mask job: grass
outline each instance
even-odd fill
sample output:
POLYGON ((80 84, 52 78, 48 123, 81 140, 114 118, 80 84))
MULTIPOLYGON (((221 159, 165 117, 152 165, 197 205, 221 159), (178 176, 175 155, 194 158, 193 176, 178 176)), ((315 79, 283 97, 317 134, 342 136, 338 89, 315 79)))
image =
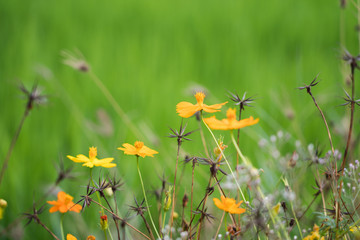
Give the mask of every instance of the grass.
MULTIPOLYGON (((320 72, 321 83, 313 92, 333 125, 340 127, 344 109, 335 107, 340 104, 344 82, 340 69, 341 52, 339 26, 340 10, 338 1, 269 1, 265 2, 243 1, 183 1, 179 2, 157 1, 109 1, 102 3, 95 1, 14 1, 0 2, 0 43, 3 48, 0 57, 0 134, 2 141, 0 148, 0 158, 2 162, 23 112, 24 104, 16 87, 19 80, 29 87, 35 81, 45 88, 44 92, 50 96, 47 106, 34 109, 26 121, 14 150, 5 178, 6 182, 0 189, 0 197, 8 199, 8 213, 1 223, 10 222, 19 214, 31 207, 33 198, 38 198, 49 183, 56 179, 55 164, 63 157, 66 166, 73 165, 64 156, 84 152, 92 145, 97 146, 102 157, 113 156, 119 164, 118 174, 127 181, 124 189, 133 191, 120 201, 123 205, 131 202, 134 194, 142 194, 137 177, 135 162, 115 150, 124 142, 133 143, 136 139, 128 129, 87 75, 79 73, 61 63, 60 50, 78 48, 85 56, 91 67, 111 92, 122 108, 141 131, 148 129, 154 136, 145 143, 167 156, 142 160, 143 176, 148 182, 148 187, 159 184, 158 176, 166 172, 171 180, 175 163, 175 143, 165 138, 169 131, 168 127, 178 128, 181 119, 175 114, 175 106, 179 101, 192 99, 191 91, 194 86, 202 86, 209 90, 208 102, 222 102, 226 98, 227 90, 236 91, 241 95, 245 91, 256 98, 255 108, 247 109, 244 114, 257 116, 262 120, 254 129, 244 130, 241 141, 242 151, 260 168, 272 167, 264 159, 264 154, 256 150, 259 138, 270 136, 280 130, 289 131, 293 140, 300 139, 303 144, 321 142, 323 149, 329 149, 323 124, 309 98, 294 88, 308 83, 320 72), (104 109, 111 119, 115 131, 108 137, 95 132, 86 125, 87 121, 97 122, 96 113, 97 109, 104 109), (291 111, 295 117, 290 121, 286 116, 291 111)), ((357 53, 357 34, 354 30, 357 21, 350 3, 348 8, 344 10, 346 39, 345 46, 350 52, 357 53)), ((202 154, 199 135, 194 135, 194 144, 184 144, 185 152, 196 155, 202 154)), ((47 233, 40 231, 37 226, 25 227, 25 239, 48 237, 47 233)), ((79 191, 79 182, 66 182, 61 187, 74 195, 79 191)), ((197 177, 198 186, 206 185, 208 179, 207 170, 203 169, 197 177)), ((276 184, 280 171, 275 177, 265 172, 266 180, 276 184)), ((334 139, 334 145, 343 148, 345 144, 340 136, 334 139)), ((199 128, 195 122, 189 121, 189 130, 199 128)), ((49 220, 55 229, 58 220, 51 216, 49 220)), ((87 223, 90 230, 96 228, 96 223, 87 223)), ((312 192, 302 197, 309 202, 312 192)), ((231 143, 229 136, 223 134, 227 139, 227 145, 231 143)), ((75 171, 81 174, 81 167, 75 167, 75 171)), ((285 153, 292 147, 285 147, 285 153)))

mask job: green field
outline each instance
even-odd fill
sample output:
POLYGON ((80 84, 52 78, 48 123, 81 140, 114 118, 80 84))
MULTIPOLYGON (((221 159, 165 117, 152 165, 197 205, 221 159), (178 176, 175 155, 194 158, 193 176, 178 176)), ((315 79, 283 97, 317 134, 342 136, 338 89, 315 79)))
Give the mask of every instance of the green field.
MULTIPOLYGON (((345 10, 340 9, 339 1, 314 0, 264 1, 188 1, 102 1, 87 0, 69 1, 40 0, 28 1, 0 1, 0 137, 0 164, 4 160, 23 113, 26 103, 17 87, 21 81, 28 89, 36 82, 48 97, 47 104, 33 109, 26 120, 14 149, 0 189, 0 196, 9 202, 4 219, 0 220, 0 231, 22 213, 28 211, 34 200, 38 200, 57 178, 56 167, 62 158, 66 167, 73 166, 77 177, 74 181, 65 180, 59 187, 74 196, 76 201, 84 193, 88 178, 88 170, 70 161, 65 155, 87 154, 89 146, 98 146, 99 157, 114 157, 118 167, 111 171, 121 177, 125 184, 117 199, 124 207, 120 214, 125 215, 135 196, 141 200, 142 194, 136 170, 136 159, 115 149, 126 142, 133 143, 137 140, 143 140, 147 146, 160 151, 156 157, 141 159, 141 166, 148 191, 161 185, 159 177, 164 173, 172 183, 176 156, 176 140, 167 138, 169 127, 178 129, 181 121, 174 108, 179 101, 196 102, 192 95, 195 89, 205 89, 207 93, 206 102, 210 104, 229 101, 226 107, 233 106, 228 97, 228 90, 256 98, 253 108, 246 108, 244 117, 252 116, 261 118, 259 124, 243 131, 240 142, 242 151, 257 167, 265 170, 262 179, 265 194, 274 190, 282 172, 268 152, 259 150, 258 141, 263 138, 268 139, 279 131, 290 134, 290 141, 281 148, 281 155, 292 154, 297 139, 305 146, 311 143, 318 145, 326 152, 330 149, 324 125, 310 97, 295 88, 310 83, 319 72, 320 83, 312 90, 334 130, 334 145, 342 152, 346 144, 343 134, 348 125, 343 118, 349 114, 345 108, 336 106, 343 103, 343 88, 347 89, 345 77, 349 72, 349 67, 342 67, 341 56, 344 47, 356 56, 358 52, 357 11, 350 2, 345 10), (147 138, 139 139, 124 122, 88 74, 78 72, 62 63, 61 50, 82 51, 94 74, 98 76, 136 127, 147 138), (100 132, 97 114, 100 109, 109 117, 108 132, 100 132)), ((86 221, 76 215, 65 216, 65 231, 76 233, 84 239, 90 232, 102 238, 98 225, 98 210, 94 206, 83 214, 94 221, 86 221)), ((24 228, 25 220, 18 229, 25 239, 50 239, 49 234, 39 226, 32 223, 24 228)), ((182 160, 186 155, 204 156, 199 131, 190 136, 194 142, 183 144, 182 160)), ((196 199, 202 199, 203 188, 208 180, 208 168, 200 166, 196 183, 201 193, 196 199)), ((59 235, 59 215, 49 215, 47 208, 41 218, 59 235)), ((305 206, 312 198, 314 180, 305 183, 308 188, 299 196, 305 206)), ((186 165, 182 193, 189 190, 191 167, 186 165)), ((293 184, 312 175, 305 170, 300 178, 294 171, 293 184)), ((189 130, 197 129, 198 125, 194 118, 186 119, 189 130)), ((228 133, 215 131, 216 136, 223 135, 225 144, 232 145, 228 133)), ((316 216, 309 212, 309 224, 303 228, 311 228, 316 216)), ((232 163, 236 160, 234 149, 229 147, 229 158, 232 163)), ((210 150, 215 147, 210 135, 205 131, 210 150)), ((134 218, 134 225, 141 225, 140 220, 134 218)), ((218 113, 219 118, 225 117, 225 113, 218 113)), ((47 200, 56 199, 52 194, 47 200)), ((355 125, 356 136, 359 128, 355 125)), ((355 111, 356 124, 358 115, 355 111)))

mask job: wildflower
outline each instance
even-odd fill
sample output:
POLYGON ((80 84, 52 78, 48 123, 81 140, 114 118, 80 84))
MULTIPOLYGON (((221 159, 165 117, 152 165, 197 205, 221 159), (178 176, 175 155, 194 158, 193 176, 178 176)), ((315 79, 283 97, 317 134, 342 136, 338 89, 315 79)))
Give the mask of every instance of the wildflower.
POLYGON ((148 156, 153 157, 153 154, 157 154, 158 152, 149 148, 148 147, 144 145, 144 143, 140 141, 136 141, 133 146, 132 144, 125 143, 122 145, 124 148, 119 147, 118 149, 124 151, 124 154, 130 155, 134 155, 143 157, 148 156))
POLYGON ((58 211, 62 213, 66 213, 68 211, 73 211, 79 213, 82 208, 81 205, 80 205, 73 202, 72 203, 73 197, 66 193, 62 191, 60 191, 57 196, 57 201, 48 201, 46 202, 54 206, 49 209, 49 212, 52 213, 58 211))
POLYGON ((222 160, 222 152, 224 152, 225 148, 229 147, 228 146, 224 144, 222 139, 219 139, 218 144, 219 142, 219 147, 215 147, 213 150, 214 153, 218 163, 219 162, 222 160))
POLYGON ((108 220, 107 215, 104 215, 100 216, 100 225, 102 230, 104 230, 108 229, 108 220))
POLYGON ((272 207, 272 214, 275 216, 279 214, 280 210, 280 205, 281 207, 280 201, 279 203, 272 207))
POLYGON ((230 107, 227 111, 227 118, 225 119, 219 120, 214 117, 216 116, 213 116, 209 118, 205 118, 204 120, 207 125, 212 129, 219 130, 228 130, 239 129, 244 127, 253 125, 257 123, 258 123, 259 119, 253 119, 253 117, 241 120, 240 121, 236 120, 236 110, 231 108, 230 107))
POLYGON ((212 113, 220 111, 219 109, 225 104, 227 103, 227 102, 211 105, 207 105, 203 103, 205 96, 206 95, 202 92, 196 92, 195 97, 197 101, 195 105, 191 103, 187 102, 181 102, 176 105, 176 110, 179 115, 180 116, 184 118, 188 118, 195 114, 197 112, 203 110, 206 112, 212 113))
POLYGON ((231 198, 227 198, 222 195, 220 200, 216 198, 213 199, 214 203, 219 209, 223 210, 232 214, 240 214, 245 212, 246 210, 242 208, 239 208, 240 204, 244 201, 240 201, 240 202, 236 204, 235 199, 231 198))
POLYGON ((3 199, 0 199, 0 221, 3 217, 3 216, 5 209, 7 206, 7 201, 3 199))
MULTIPOLYGON (((78 239, 71 234, 67 234, 66 239, 67 240, 76 240, 78 239)), ((87 240, 95 240, 96 238, 94 236, 90 235, 87 237, 87 240)))
POLYGON ((355 237, 355 239, 360 239, 360 227, 358 226, 354 226, 350 227, 350 232, 352 232, 352 233, 355 237))
POLYGON ((324 236, 320 237, 319 231, 319 227, 315 224, 314 223, 313 231, 310 233, 312 234, 310 234, 304 238, 302 239, 305 240, 325 240, 324 236))
POLYGON ((67 157, 71 160, 75 162, 81 162, 85 163, 81 166, 85 166, 91 168, 92 168, 95 166, 99 166, 107 168, 111 168, 116 166, 116 164, 114 163, 110 163, 115 159, 113 158, 108 158, 100 159, 96 158, 97 154, 97 148, 95 147, 90 147, 89 150, 89 158, 82 154, 80 154, 75 157, 68 155, 67 157))

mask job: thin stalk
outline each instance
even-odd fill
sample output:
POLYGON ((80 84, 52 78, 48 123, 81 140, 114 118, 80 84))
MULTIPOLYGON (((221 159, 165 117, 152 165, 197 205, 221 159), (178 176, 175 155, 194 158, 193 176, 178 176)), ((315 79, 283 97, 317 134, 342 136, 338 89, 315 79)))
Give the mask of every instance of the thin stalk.
MULTIPOLYGON (((191 220, 192 222, 193 214, 193 193, 194 181, 194 177, 195 163, 193 163, 192 170, 192 177, 191 192, 191 198, 190 213, 190 222, 191 220)), ((191 227, 191 222, 189 224, 189 233, 191 237, 191 231, 192 225, 191 227)))
MULTIPOLYGON (((322 186, 320 186, 321 190, 320 188, 321 193, 322 201, 324 212, 324 216, 327 216, 326 209, 325 197, 323 191, 322 186)), ((320 184, 320 178, 318 168, 316 168, 317 172, 318 181, 320 184)))
POLYGON ((324 116, 323 112, 319 106, 316 100, 312 94, 311 91, 308 91, 309 94, 312 98, 315 105, 319 111, 321 115, 327 131, 330 144, 333 155, 334 157, 334 151, 335 153, 334 149, 331 135, 330 130, 327 123, 325 116, 324 116))
POLYGON ((153 220, 152 217, 149 205, 147 199, 145 190, 143 182, 142 177, 139 166, 139 156, 135 156, 137 157, 137 168, 141 184, 144 197, 147 209, 148 209, 150 219, 157 236, 157 238, 161 239, 161 238, 156 228, 153 220))
POLYGON ((300 225, 298 219, 294 210, 292 202, 290 202, 291 208, 295 221, 297 225, 300 236, 300 239, 303 239, 303 237, 300 225))
POLYGON ((176 184, 177 170, 178 166, 179 154, 180 150, 181 142, 178 141, 177 155, 176 162, 175 172, 174 177, 173 190, 172 203, 172 207, 170 217, 170 240, 172 237, 172 233, 171 229, 173 225, 173 217, 175 205, 176 197, 175 198, 176 192, 176 184))
MULTIPOLYGON (((95 184, 92 177, 92 168, 90 168, 90 179, 94 188, 97 186, 95 184)), ((97 198, 99 202, 100 203, 101 203, 101 199, 100 195, 98 191, 94 192, 96 193, 97 198)), ((104 234, 105 240, 107 240, 107 236, 106 229, 103 230, 104 234)), ((104 210, 105 209, 101 208, 101 214, 104 215, 105 213, 104 214, 104 210)))
POLYGON ((238 183, 235 175, 224 153, 223 154, 223 150, 220 147, 213 133, 209 127, 204 121, 203 118, 202 120, 204 124, 205 125, 212 136, 223 157, 233 177, 238 188, 238 190, 239 190, 244 201, 247 202, 247 201, 243 193, 243 192, 240 187, 239 183, 238 183))
MULTIPOLYGON (((207 147, 205 139, 204 134, 200 121, 198 121, 199 125, 200 132, 201 138, 205 152, 207 157, 210 158, 210 157, 207 147)), ((202 115, 202 111, 200 111, 201 120, 202 118, 203 120, 202 115)))
POLYGON ((211 173, 210 176, 207 188, 206 189, 206 193, 204 198, 203 201, 202 207, 201 214, 198 226, 197 237, 198 240, 200 239, 201 232, 201 228, 202 222, 204 218, 203 214, 205 207, 207 199, 209 195, 209 194, 208 190, 211 184, 212 178, 211 173))
POLYGON ((225 213, 227 212, 223 211, 223 214, 220 221, 219 225, 215 234, 213 238, 214 239, 216 239, 220 230, 222 223, 224 219, 225 213))
POLYGON ((155 240, 155 238, 151 230, 151 228, 147 221, 146 220, 145 216, 143 214, 139 215, 141 216, 143 220, 150 235, 151 239, 155 240))
POLYGON ((4 174, 8 166, 8 163, 13 150, 18 138, 25 120, 29 113, 30 109, 27 107, 23 115, 20 123, 14 136, 12 140, 9 148, 4 162, 3 162, 0 174, 0 185, 1 185, 4 174))
POLYGON ((62 212, 60 219, 60 227, 62 240, 65 240, 63 226, 63 221, 64 215, 62 212))
POLYGON ((45 225, 40 221, 37 222, 48 232, 57 240, 59 240, 59 238, 45 225))
POLYGON ((240 149, 235 140, 234 135, 232 130, 230 133, 230 134, 232 141, 236 149, 238 154, 242 160, 247 166, 252 167, 252 165, 246 158, 242 153, 240 149))
MULTIPOLYGON (((355 103, 354 99, 355 95, 355 84, 354 80, 355 64, 352 63, 351 66, 351 81, 352 85, 351 98, 351 103, 350 122, 348 134, 347 142, 344 154, 343 159, 341 166, 341 172, 340 177, 342 177, 344 173, 344 170, 348 153, 350 146, 352 133, 353 125, 354 113, 355 103)), ((341 199, 343 180, 341 179, 340 183, 339 194, 339 198, 341 199)), ((337 225, 338 227, 339 218, 337 218, 337 225)), ((340 215, 340 213, 337 213, 337 215, 340 215)), ((360 14, 359 11, 358 9, 358 14, 360 14)))
POLYGON ((90 198, 91 202, 93 202, 109 213, 117 218, 121 221, 122 221, 127 225, 138 233, 140 234, 147 239, 151 240, 151 239, 139 230, 130 224, 126 221, 124 221, 124 219, 120 217, 109 209, 102 205, 101 203, 97 202, 94 200, 90 198))

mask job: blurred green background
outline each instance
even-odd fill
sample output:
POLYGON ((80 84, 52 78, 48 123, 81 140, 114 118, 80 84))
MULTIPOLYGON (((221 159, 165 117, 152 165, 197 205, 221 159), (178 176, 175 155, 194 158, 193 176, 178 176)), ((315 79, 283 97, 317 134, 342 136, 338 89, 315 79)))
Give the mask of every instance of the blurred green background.
MULTIPOLYGON (((194 102, 193 89, 205 89, 207 93, 206 104, 228 101, 228 91, 255 96, 254 108, 246 109, 244 116, 260 117, 260 123, 250 129, 245 129, 241 139, 242 150, 257 166, 265 169, 274 163, 258 150, 258 141, 282 130, 290 133, 293 142, 298 139, 304 144, 319 143, 325 150, 329 149, 324 126, 309 96, 295 88, 310 82, 319 73, 320 83, 313 91, 332 125, 341 129, 345 110, 335 106, 341 104, 342 88, 346 88, 344 73, 349 69, 341 67, 341 45, 352 53, 358 53, 356 10, 350 5, 341 11, 338 1, 319 0, 227 1, 203 0, 195 1, 146 1, 42 0, 26 1, 15 0, 0 2, 0 128, 0 164, 4 161, 8 149, 26 105, 17 86, 21 82, 29 88, 36 81, 48 98, 48 104, 33 110, 26 121, 14 150, 0 190, 0 197, 6 199, 9 205, 4 218, 0 223, 1 228, 5 227, 40 198, 57 177, 55 168, 62 157, 66 166, 73 166, 79 179, 61 183, 60 187, 77 199, 85 192, 88 170, 67 160, 66 155, 87 154, 89 146, 98 146, 99 157, 114 157, 118 166, 115 171, 126 182, 118 201, 126 206, 133 203, 133 196, 142 197, 134 158, 115 149, 125 142, 134 143, 137 138, 128 128, 87 74, 78 72, 62 63, 61 51, 78 49, 85 57, 94 73, 99 77, 134 124, 148 139, 140 139, 161 153, 154 158, 145 158, 141 163, 148 190, 160 186, 159 176, 165 173, 172 183, 176 156, 175 141, 165 137, 169 132, 168 127, 178 128, 182 119, 175 112, 176 103, 184 100, 194 102), (94 127, 100 124, 97 114, 100 109, 109 118, 106 129, 94 127)), ((74 213, 67 216, 66 231, 82 237, 89 233, 99 233, 97 226, 97 210, 94 206, 87 214, 96 217, 93 221, 81 222, 74 213), (74 226, 72 219, 81 223, 74 226)), ((25 239, 49 239, 49 234, 34 223, 21 230, 25 239)), ((183 143, 184 150, 191 155, 204 156, 199 133, 192 134, 193 143, 183 143)), ((58 214, 48 215, 47 211, 41 216, 58 235, 58 214)), ((264 174, 265 191, 271 191, 273 182, 278 180, 279 172, 264 174)), ((206 183, 209 171, 202 166, 196 179, 200 190, 206 183)), ((190 189, 190 168, 186 168, 183 191, 190 189)), ((198 128, 196 121, 192 118, 187 120, 189 131, 198 128)), ((336 148, 343 149, 345 143, 341 136, 335 138, 336 148)), ((215 132, 224 136, 226 144, 231 145, 228 133, 215 132)), ((229 159, 234 162, 234 150, 229 147, 229 159)), ((309 191, 300 197, 308 200, 313 192, 309 191)), ((207 145, 211 148, 215 147, 210 137, 207 145)), ((291 145, 284 151, 293 152, 291 145)), ((217 117, 221 118, 226 115, 220 112, 217 117)), ((229 102, 225 109, 234 103, 229 102)), ((49 196, 50 201, 56 196, 49 196)))

